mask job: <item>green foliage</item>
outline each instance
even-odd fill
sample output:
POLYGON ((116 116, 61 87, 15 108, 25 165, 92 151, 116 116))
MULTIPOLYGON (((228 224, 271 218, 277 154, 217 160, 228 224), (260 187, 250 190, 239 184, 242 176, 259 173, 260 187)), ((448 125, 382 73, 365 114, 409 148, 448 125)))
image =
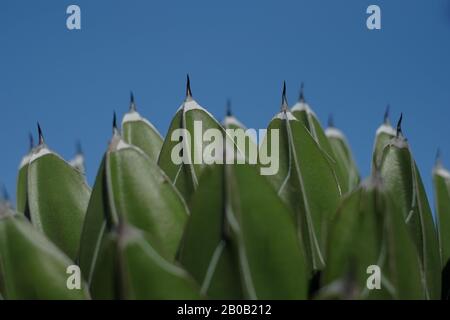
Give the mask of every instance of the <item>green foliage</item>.
POLYGON ((281 110, 269 123, 267 133, 260 146, 246 133, 241 141, 225 129, 246 129, 229 111, 222 125, 193 99, 188 82, 185 100, 174 116, 164 140, 152 124, 137 112, 133 97, 128 111, 122 120, 122 136, 114 123, 113 135, 100 164, 92 191, 88 186, 82 168, 75 163, 70 164, 47 147, 39 129, 39 145, 31 147, 18 168, 15 211, 6 195, 0 197, 0 299, 186 299, 448 299, 450 295, 450 175, 439 160, 433 170, 433 180, 437 227, 434 221, 420 174, 399 123, 396 130, 390 125, 387 112, 383 123, 376 132, 372 158, 372 175, 362 183, 348 142, 340 130, 331 125, 325 132, 301 93, 299 101, 289 112, 284 91, 281 110), (228 159, 240 160, 234 164, 205 164, 202 154, 212 141, 202 140, 207 129, 218 129, 221 142, 233 147, 218 150, 228 159), (78 264, 81 270, 80 289, 69 289, 67 267, 78 264), (380 289, 371 289, 368 285, 373 265, 380 269, 380 289), (264 176, 261 171, 272 160, 278 161, 274 174, 264 176), (251 161, 250 147, 257 150, 256 164, 251 161), (174 154, 185 161, 178 163, 172 161, 174 154), (271 159, 277 148, 279 159, 271 159), (241 154, 227 155, 230 149, 241 154))
POLYGON ((26 199, 20 198, 20 203, 28 206, 22 211, 25 213, 29 212, 29 216, 32 223, 36 228, 42 232, 72 259, 75 259, 78 253, 81 231, 86 210, 90 195, 90 189, 86 184, 84 176, 70 165, 58 155, 50 151, 45 144, 41 144, 35 148, 32 154, 27 168, 21 168, 26 171, 27 178, 26 187, 26 199))
POLYGON ((156 162, 163 143, 163 139, 155 127, 146 119, 141 116, 136 110, 133 95, 132 97, 129 112, 124 117, 122 123, 122 127, 123 139, 128 143, 138 147, 152 160, 156 162))
MULTIPOLYGON (((280 197, 292 210, 297 228, 297 234, 306 254, 309 270, 321 270, 325 265, 325 245, 330 221, 339 203, 341 191, 333 166, 327 156, 303 124, 292 116, 290 112, 285 109, 269 123, 267 136, 263 142, 262 148, 270 144, 272 128, 279 131, 279 149, 280 156, 278 173, 267 176, 280 197)), ((264 163, 264 154, 261 152, 260 158, 264 163)))
POLYGON ((431 299, 438 299, 441 294, 441 274, 439 271, 441 267, 437 234, 431 211, 419 172, 411 153, 407 142, 400 132, 389 144, 384 147, 381 162, 381 174, 386 189, 394 198, 399 209, 394 212, 403 218, 415 243, 421 263, 421 270, 426 291, 426 298, 431 299))
POLYGON ((6 299, 85 299, 90 297, 86 286, 83 282, 80 290, 69 290, 66 285, 67 277, 66 270, 68 266, 73 265, 72 261, 42 234, 37 230, 21 215, 17 215, 9 209, 2 207, 0 211, 0 294, 6 299))
POLYGON ((196 102, 189 94, 172 120, 159 156, 158 164, 171 180, 183 196, 185 200, 189 203, 191 197, 198 185, 199 178, 205 166, 204 164, 196 164, 196 158, 201 159, 202 155, 200 150, 209 144, 200 140, 206 130, 212 128, 223 130, 219 122, 196 102), (176 164, 172 161, 172 152, 177 149, 176 145, 184 147, 182 151, 187 153, 180 155, 189 160, 188 163, 176 164), (200 121, 203 127, 194 134, 195 121, 200 121), (176 129, 185 129, 185 131, 177 131, 181 133, 176 137, 178 140, 173 141, 172 135, 176 129))
POLYGON ((438 225, 438 230, 442 267, 443 271, 442 278, 442 297, 446 299, 450 299, 450 235, 448 231, 450 228, 450 175, 449 171, 444 168, 439 158, 433 170, 433 183, 435 195, 435 202, 438 225))
MULTIPOLYGON (((416 248, 409 234, 403 218, 396 213, 398 209, 395 203, 386 191, 379 177, 376 174, 343 199, 342 203, 335 216, 328 241, 328 248, 327 265, 323 274, 323 281, 326 286, 332 286, 337 280, 346 279, 353 287, 349 298, 364 299, 420 299, 425 298, 416 248), (377 265, 382 269, 381 290, 367 290, 366 283, 368 277, 367 268, 372 265, 377 265)), ((346 298, 346 292, 342 290, 340 298, 346 298)))
POLYGON ((117 224, 120 219, 131 225, 145 231, 152 239, 152 244, 163 256, 172 261, 176 254, 188 214, 188 210, 182 198, 167 177, 151 159, 142 151, 136 147, 126 144, 117 132, 115 132, 98 172, 87 211, 83 232, 81 239, 79 263, 90 284, 97 259, 99 249, 102 245, 107 228, 117 224))
POLYGON ((276 193, 266 180, 257 171, 255 166, 247 165, 218 165, 207 170, 202 176, 199 186, 192 203, 192 215, 187 228, 181 253, 181 262, 202 286, 202 292, 212 298, 221 299, 236 299, 240 298, 259 299, 305 299, 307 291, 307 277, 303 250, 299 244, 291 213, 278 197, 276 193), (280 233, 272 232, 275 230, 284 230, 280 233))

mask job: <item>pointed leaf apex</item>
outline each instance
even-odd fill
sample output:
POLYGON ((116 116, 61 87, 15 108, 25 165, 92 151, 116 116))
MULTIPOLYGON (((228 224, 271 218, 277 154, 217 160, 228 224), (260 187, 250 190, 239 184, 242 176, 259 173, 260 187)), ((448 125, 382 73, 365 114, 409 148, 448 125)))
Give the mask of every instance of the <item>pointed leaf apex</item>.
POLYGON ((442 158, 440 148, 438 148, 436 152, 435 161, 435 166, 438 167, 442 166, 442 158))
POLYGON ((187 75, 186 91, 186 98, 192 98, 192 94, 190 84, 190 78, 188 73, 187 75))
POLYGON ((82 149, 81 142, 78 140, 76 143, 76 154, 79 155, 83 155, 83 151, 82 149))
POLYGON ((334 128, 334 121, 333 114, 330 113, 328 119, 328 127, 330 128, 334 128))
POLYGON ((232 100, 228 99, 226 105, 226 116, 231 117, 232 115, 231 105, 231 101, 232 100))
POLYGON ((397 137, 402 136, 403 136, 401 125, 402 123, 403 114, 401 112, 400 117, 397 124, 396 135, 397 137))
POLYGON ((113 124, 112 122, 113 130, 113 135, 119 134, 118 133, 117 122, 116 117, 116 113, 114 110, 113 115, 113 124))
POLYGON ((286 83, 287 82, 283 81, 283 85, 282 98, 282 103, 281 110, 282 112, 286 112, 288 109, 288 104, 286 96, 286 83))
POLYGON ((29 141, 29 151, 31 151, 34 147, 34 140, 33 136, 31 132, 30 131, 28 135, 29 141))
POLYGON ((39 122, 37 122, 38 134, 38 144, 40 145, 44 144, 44 139, 41 127, 40 126, 39 122))
POLYGON ((387 104, 384 115, 383 122, 385 124, 390 124, 389 116, 390 112, 390 106, 391 105, 387 104))
POLYGON ((2 188, 2 197, 4 201, 8 202, 10 199, 8 191, 5 185, 3 185, 2 188))
POLYGON ((131 111, 135 111, 136 109, 134 96, 133 91, 130 91, 130 105, 129 110, 131 111))
POLYGON ((299 96, 299 102, 305 102, 304 91, 304 83, 302 82, 301 84, 299 96))

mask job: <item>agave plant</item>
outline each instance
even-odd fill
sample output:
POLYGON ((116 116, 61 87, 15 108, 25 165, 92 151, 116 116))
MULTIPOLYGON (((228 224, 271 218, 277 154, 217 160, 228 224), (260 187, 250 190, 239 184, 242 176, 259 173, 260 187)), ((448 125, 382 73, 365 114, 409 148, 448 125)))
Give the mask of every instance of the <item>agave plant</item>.
POLYGON ((139 113, 132 92, 128 109, 119 128, 114 114, 112 135, 99 166, 92 190, 86 183, 84 156, 79 146, 73 160, 68 162, 48 147, 38 124, 38 145, 30 139, 29 150, 20 163, 17 180, 15 210, 6 195, 0 196, 0 299, 440 299, 450 298, 450 175, 438 155, 433 171, 436 217, 435 223, 419 171, 401 126, 402 115, 395 129, 390 125, 388 107, 382 124, 376 132, 371 165, 371 175, 361 182, 348 140, 332 121, 323 129, 317 116, 306 102, 302 86, 298 102, 289 110, 284 83, 280 110, 270 121, 263 141, 254 141, 249 130, 232 114, 229 102, 224 122, 220 123, 193 99, 188 76, 185 98, 172 120, 166 136, 162 137, 154 125, 139 113), (221 148, 212 160, 223 159, 217 163, 203 160, 203 151, 209 147, 207 141, 198 138, 210 129, 218 130, 221 148), (262 176, 262 169, 274 154, 278 154, 277 172, 262 176), (371 270, 380 274, 375 287, 368 284, 371 270), (174 154, 184 161, 173 162, 174 154))
MULTIPOLYGON (((332 216, 337 208, 341 194, 341 188, 334 170, 333 161, 323 150, 317 141, 306 127, 289 111, 286 96, 286 87, 284 84, 282 97, 281 110, 272 120, 267 128, 268 134, 262 144, 270 144, 272 129, 280 131, 279 145, 280 153, 280 166, 277 174, 268 177, 279 196, 292 210, 294 220, 296 224, 299 241, 302 245, 307 256, 308 268, 315 271, 323 269, 325 265, 325 246, 329 224, 332 216)), ((264 163, 265 154, 261 153, 260 157, 264 163)))
POLYGON ((439 150, 436 159, 436 163, 433 169, 433 182, 435 194, 436 211, 438 224, 438 230, 440 251, 443 274, 442 272, 442 299, 450 299, 450 237, 448 233, 450 229, 450 172, 444 167, 440 156, 439 150))

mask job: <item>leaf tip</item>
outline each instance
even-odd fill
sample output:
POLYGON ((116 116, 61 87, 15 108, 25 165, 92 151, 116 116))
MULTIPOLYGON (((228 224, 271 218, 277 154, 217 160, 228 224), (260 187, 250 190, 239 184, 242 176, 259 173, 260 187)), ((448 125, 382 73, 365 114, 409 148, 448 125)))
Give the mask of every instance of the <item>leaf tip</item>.
POLYGON ((288 104, 286 94, 286 81, 283 81, 282 99, 281 111, 284 112, 286 112, 288 109, 288 104))
POLYGON ((305 102, 304 91, 304 82, 301 82, 299 97, 299 102, 305 102))
POLYGON ((79 155, 83 155, 83 151, 82 146, 80 141, 79 139, 76 143, 75 147, 76 149, 76 154, 79 155))
POLYGON ((187 75, 186 90, 186 98, 192 98, 192 95, 190 83, 190 78, 188 73, 187 75))
POLYGON ((383 123, 387 125, 390 124, 389 116, 390 112, 390 104, 387 104, 384 114, 383 121, 383 123))
POLYGON ((330 128, 334 128, 334 120, 333 115, 331 112, 328 117, 328 127, 330 128))
POLYGON ((6 202, 9 202, 10 199, 8 191, 5 185, 3 183, 2 188, 2 200, 6 202))
POLYGON ((133 91, 130 91, 130 105, 129 110, 132 111, 136 111, 136 108, 134 95, 133 91))
POLYGON ((439 147, 438 147, 436 152, 435 159, 435 166, 437 167, 442 166, 442 160, 441 151, 439 147))
POLYGON ((231 100, 229 99, 227 99, 226 106, 226 116, 231 117, 232 115, 231 104, 231 100))
POLYGON ((396 134, 397 137, 403 136, 402 129, 401 124, 402 126, 403 112, 402 114, 401 112, 400 117, 397 123, 396 134))
POLYGON ((37 122, 38 136, 39 137, 38 140, 38 144, 40 145, 44 144, 44 139, 41 127, 39 122, 37 122))
POLYGON ((113 135, 114 135, 118 134, 117 121, 116 113, 117 112, 113 111, 113 120, 112 124, 113 130, 113 135))
POLYGON ((28 133, 29 145, 29 151, 31 151, 34 147, 34 140, 33 136, 31 132, 28 133))

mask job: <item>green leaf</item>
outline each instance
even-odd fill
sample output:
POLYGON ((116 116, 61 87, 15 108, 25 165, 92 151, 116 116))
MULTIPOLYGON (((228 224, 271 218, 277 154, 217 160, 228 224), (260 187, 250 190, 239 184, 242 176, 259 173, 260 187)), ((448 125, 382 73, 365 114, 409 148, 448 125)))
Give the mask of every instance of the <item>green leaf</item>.
POLYGON ((90 190, 86 183, 83 175, 55 153, 49 150, 47 146, 43 143, 35 148, 29 162, 27 180, 27 201, 29 206, 31 222, 36 228, 42 232, 72 259, 77 256, 82 226, 90 194, 90 190))
POLYGON ((228 134, 227 137, 230 148, 233 143, 234 155, 241 155, 248 161, 246 162, 253 161, 257 164, 257 159, 258 147, 254 139, 257 137, 257 132, 253 129, 247 129, 236 117, 231 114, 230 106, 228 106, 228 112, 227 116, 223 120, 222 124, 228 134))
POLYGON ((80 265, 90 284, 93 268, 104 233, 107 224, 115 224, 120 217, 130 224, 147 232, 152 239, 152 244, 164 256, 171 260, 175 257, 188 215, 188 210, 182 198, 167 177, 153 161, 141 150, 134 146, 125 143, 116 132, 98 171, 92 194, 87 211, 81 242, 80 255, 80 265))
POLYGON ((373 168, 375 163, 379 168, 379 163, 380 163, 383 152, 385 146, 390 143, 391 139, 395 137, 396 133, 394 129, 390 124, 391 123, 387 120, 377 129, 374 144, 373 150, 372 165, 373 168))
POLYGON ((330 127, 326 129, 325 133, 329 141, 334 154, 337 165, 347 178, 348 180, 348 187, 350 191, 357 187, 360 181, 359 173, 355 162, 349 145, 346 138, 342 132, 338 128, 330 127))
POLYGON ((442 287, 442 298, 446 299, 450 299, 450 172, 446 169, 443 166, 439 159, 433 169, 433 182, 435 198, 435 204, 438 226, 438 231, 441 259, 443 272, 442 287))
POLYGON ((132 99, 129 112, 126 113, 122 121, 122 132, 124 141, 138 147, 146 153, 149 158, 156 162, 158 158, 163 142, 163 138, 153 124, 139 114, 136 110, 133 97, 132 99))
POLYGON ((29 161, 31 154, 27 154, 22 160, 19 168, 17 180, 16 199, 16 208, 19 213, 24 214, 28 213, 29 217, 29 210, 27 194, 27 185, 28 169, 29 161))
MULTIPOLYGON (((297 226, 299 238, 303 244, 308 259, 310 270, 321 270, 325 264, 325 245, 330 221, 339 203, 341 192, 333 166, 328 158, 306 127, 285 109, 275 117, 269 125, 266 137, 260 149, 260 159, 265 163, 264 154, 261 150, 273 143, 272 130, 278 130, 280 139, 273 141, 279 144, 279 171, 274 175, 268 175, 267 177, 283 200, 293 210, 297 226)), ((268 153, 271 154, 270 146, 268 153)))
POLYGON ((291 108, 292 115, 303 124, 320 147, 324 153, 329 159, 329 161, 333 168, 343 194, 351 190, 348 182, 348 177, 343 168, 341 168, 337 162, 337 157, 334 152, 330 142, 316 115, 309 105, 304 99, 301 92, 300 100, 291 108))
POLYGON ((159 156, 158 164, 171 180, 184 197, 188 204, 191 196, 197 187, 199 178, 205 166, 202 160, 202 151, 209 143, 202 140, 203 135, 206 130, 211 128, 215 128, 224 131, 219 122, 207 111, 200 106, 191 96, 188 96, 176 113, 171 123, 159 156), (172 154, 178 144, 183 146, 183 152, 188 152, 182 156, 190 160, 176 165, 172 159, 172 154), (194 135, 194 121, 201 125, 196 131, 197 135, 194 135), (178 129, 186 129, 186 131, 178 131, 179 135, 176 135, 178 129))
POLYGON ((438 240, 431 211, 419 172, 411 153, 407 142, 399 130, 399 137, 393 138, 389 144, 385 146, 381 160, 381 173, 386 189, 393 197, 399 209, 397 213, 403 218, 415 243, 421 262, 421 270, 426 292, 426 298, 431 299, 439 299, 441 291, 441 265, 438 240))
POLYGON ((334 218, 328 241, 327 265, 323 273, 322 281, 325 286, 321 291, 325 292, 334 287, 340 287, 338 297, 342 298, 365 299, 421 299, 425 298, 422 282, 418 256, 415 245, 401 216, 397 214, 398 209, 388 193, 384 189, 380 179, 375 176, 365 182, 353 192, 343 199, 342 203, 334 218), (381 290, 369 290, 366 285, 368 278, 371 274, 367 272, 368 267, 373 265, 380 267, 381 278, 381 290), (353 287, 350 291, 349 286, 353 287))
POLYGON ((28 168, 30 159, 33 153, 34 143, 33 137, 31 133, 29 135, 29 150, 27 154, 23 157, 20 163, 18 173, 17 179, 16 194, 16 209, 18 213, 25 214, 29 219, 29 210, 27 194, 28 184, 28 168))
POLYGON ((91 288, 92 296, 97 299, 201 299, 198 286, 189 274, 178 266, 168 261, 154 249, 144 232, 127 225, 119 225, 116 230, 107 233, 100 249, 97 263, 94 270, 91 288))
POLYGON ((84 175, 85 175, 86 170, 85 167, 85 161, 83 152, 81 146, 80 142, 78 142, 76 148, 77 148, 75 156, 69 161, 70 165, 84 175))
POLYGON ((265 178, 259 174, 257 166, 247 164, 219 165, 208 168, 203 174, 198 188, 192 200, 192 214, 187 227, 179 260, 201 285, 202 293, 213 299, 238 299, 242 298, 259 299, 305 299, 307 294, 306 264, 302 249, 298 241, 292 214, 279 198, 265 178))
POLYGON ((44 236, 33 228, 30 223, 21 216, 3 210, 0 214, 0 291, 5 299, 27 299, 31 300, 40 299, 86 299, 90 297, 85 282, 81 282, 81 289, 68 290, 67 281, 70 274, 66 273, 67 268, 74 263, 44 236))

